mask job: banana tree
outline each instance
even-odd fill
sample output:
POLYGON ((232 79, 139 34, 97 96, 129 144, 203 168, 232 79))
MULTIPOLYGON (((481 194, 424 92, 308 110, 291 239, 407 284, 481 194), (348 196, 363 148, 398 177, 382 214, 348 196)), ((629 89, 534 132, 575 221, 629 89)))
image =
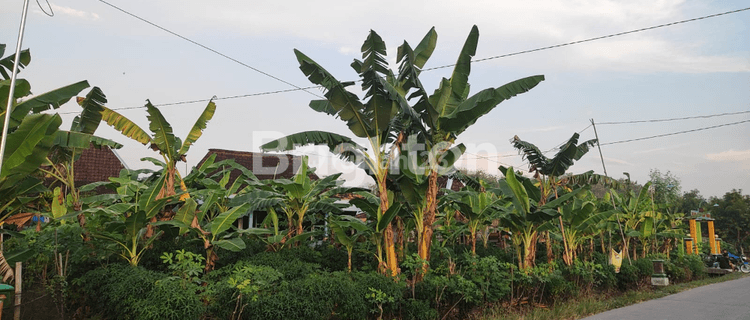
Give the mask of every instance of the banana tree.
POLYGON ((361 237, 365 237, 371 235, 371 228, 366 225, 363 221, 352 216, 343 215, 337 216, 331 215, 328 220, 328 224, 331 230, 333 236, 336 241, 346 248, 347 253, 348 261, 347 259, 348 272, 352 272, 352 254, 354 247, 361 237))
POLYGON ((209 221, 206 220, 198 222, 203 224, 196 225, 193 221, 196 221, 196 215, 201 214, 197 210, 198 203, 193 198, 188 198, 177 212, 173 220, 153 222, 152 225, 171 225, 191 232, 203 241, 204 247, 206 251, 206 264, 203 271, 208 272, 214 269, 215 265, 219 258, 215 248, 220 248, 234 252, 238 252, 246 247, 245 243, 240 237, 240 233, 233 230, 233 223, 242 216, 246 214, 251 207, 251 203, 246 203, 232 208, 219 214, 209 221))
POLYGON ((477 233, 481 226, 488 225, 496 218, 501 209, 506 203, 504 199, 499 197, 492 191, 484 191, 467 190, 448 194, 447 197, 453 198, 454 203, 458 205, 462 214, 467 220, 467 227, 469 232, 472 251, 472 255, 476 255, 476 243, 477 233))
MULTIPOLYGON (((175 184, 178 180, 183 191, 187 189, 176 167, 177 162, 186 160, 186 155, 190 148, 201 136, 207 124, 212 118, 215 112, 216 106, 214 102, 210 101, 201 114, 186 137, 184 141, 174 135, 171 125, 166 120, 160 111, 147 100, 146 107, 148 115, 150 135, 132 121, 100 103, 82 104, 83 110, 81 116, 81 121, 89 124, 103 121, 127 137, 151 148, 162 156, 163 161, 151 161, 164 167, 162 187, 159 191, 159 197, 164 197, 175 195, 175 184)), ((189 197, 189 193, 184 193, 181 197, 182 201, 189 197)))
MULTIPOLYGON (((558 189, 561 185, 559 178, 563 175, 574 162, 578 160, 590 150, 588 149, 596 144, 596 139, 591 139, 578 145, 579 133, 574 133, 572 137, 560 148, 553 158, 546 157, 534 144, 522 140, 517 136, 513 136, 512 145, 522 153, 524 159, 529 161, 530 166, 529 171, 535 174, 540 183, 541 199, 541 206, 554 194, 554 198, 558 198, 558 189)), ((562 216, 559 216, 559 225, 563 241, 565 253, 564 258, 564 262, 570 266, 573 262, 573 255, 567 238, 562 216)), ((550 253, 551 244, 548 240, 548 253, 550 253)))
MULTIPOLYGON (((82 81, 40 94, 32 95, 30 83, 23 78, 16 81, 8 128, 4 128, 4 124, 0 123, 0 129, 7 133, 6 147, 0 172, 0 205, 1 221, 10 215, 23 209, 26 203, 32 199, 34 194, 39 195, 45 190, 42 181, 30 175, 44 165, 50 164, 46 158, 60 139, 62 133, 58 129, 62 121, 59 115, 41 113, 44 111, 58 108, 80 92, 89 86, 88 82, 82 81)), ((0 119, 6 116, 11 83, 5 69, 11 70, 15 55, 0 59, 0 76, 4 79, 0 81, 0 119)), ((22 67, 27 65, 30 61, 30 54, 27 50, 23 50, 19 62, 22 67)), ((2 56, 5 46, 0 44, 0 56, 2 56)))
POLYGON ((160 186, 155 179, 138 180, 138 174, 147 172, 147 170, 132 171, 122 170, 119 177, 111 177, 110 181, 93 183, 81 187, 82 192, 91 191, 98 187, 103 186, 115 190, 115 193, 90 196, 81 199, 84 209, 57 218, 61 220, 71 219, 83 215, 89 217, 92 222, 86 224, 87 231, 94 237, 107 240, 119 248, 118 254, 133 266, 137 266, 142 255, 158 237, 162 232, 157 233, 151 237, 146 236, 150 219, 154 217, 167 205, 176 202, 175 196, 156 198, 160 186))
POLYGON ((429 261, 432 238, 438 203, 437 196, 438 191, 437 182, 438 176, 442 175, 446 166, 444 159, 459 158, 465 149, 463 145, 453 146, 455 139, 482 116, 489 112, 502 102, 517 95, 528 91, 545 79, 542 75, 533 76, 513 81, 497 88, 486 88, 469 97, 470 87, 468 83, 471 61, 476 52, 479 35, 478 27, 474 26, 469 34, 459 55, 457 62, 449 79, 443 78, 438 88, 430 96, 420 82, 419 77, 421 70, 435 46, 437 34, 431 35, 428 42, 423 42, 413 50, 406 41, 399 49, 399 57, 400 67, 398 92, 404 96, 410 92, 408 99, 416 99, 412 109, 418 113, 419 120, 410 127, 425 145, 426 170, 422 174, 429 183, 425 195, 425 205, 423 222, 424 228, 418 248, 421 260, 429 261))
MULTIPOLYGON (((316 111, 341 118, 356 137, 366 139, 370 147, 366 149, 347 137, 325 131, 308 131, 290 135, 263 145, 261 149, 268 151, 287 151, 297 147, 311 144, 328 146, 329 150, 348 160, 362 165, 375 180, 379 201, 377 216, 379 221, 389 209, 391 201, 388 197, 386 182, 389 170, 397 155, 397 150, 404 137, 401 133, 406 120, 417 117, 403 97, 408 88, 400 87, 395 73, 387 68, 386 44, 376 32, 371 31, 362 47, 362 60, 355 60, 351 65, 362 81, 362 89, 365 93, 364 101, 346 88, 355 82, 341 82, 309 57, 296 49, 295 52, 300 68, 312 83, 322 86, 326 91, 324 100, 312 100, 309 106, 316 111)), ((393 228, 389 223, 384 230, 383 244, 385 248, 387 269, 391 275, 397 275, 399 269, 395 249, 393 228)), ((431 30, 422 41, 419 52, 423 65, 434 49, 435 30, 431 30)))
MULTIPOLYGON (((198 208, 199 213, 195 219, 201 221, 205 218, 210 220, 222 212, 229 210, 233 205, 230 204, 233 198, 246 194, 255 190, 255 187, 264 185, 255 175, 249 170, 232 159, 228 159, 216 162, 216 154, 212 154, 208 159, 202 163, 200 167, 196 167, 187 175, 183 179, 188 189, 188 191, 200 204, 198 208), (232 173, 239 173, 234 181, 230 181, 232 173)), ((194 222, 186 222, 191 224, 194 222)))
MULTIPOLYGON (((82 120, 80 116, 76 116, 69 131, 59 130, 56 135, 55 145, 47 160, 51 165, 39 169, 48 177, 54 178, 64 186, 65 190, 57 186, 54 190, 54 196, 52 206, 53 217, 63 216, 68 210, 77 211, 81 210, 80 192, 75 183, 75 163, 80 157, 83 151, 92 147, 119 149, 122 145, 114 141, 93 135, 100 122, 87 119, 82 120)), ((78 104, 106 104, 106 98, 99 87, 93 87, 85 98, 78 97, 78 104)), ((82 227, 85 223, 84 215, 79 215, 79 223, 82 227)))
MULTIPOLYGON (((593 237, 600 230, 597 230, 601 222, 605 221, 614 214, 614 210, 602 211, 598 211, 596 204, 596 199, 592 192, 588 190, 581 193, 571 201, 561 206, 561 217, 564 227, 560 229, 564 231, 564 236, 567 241, 569 249, 572 255, 572 260, 576 259, 581 245, 584 241, 593 237)), ((546 229, 555 229, 554 223, 548 222, 541 228, 546 229)))
MULTIPOLYGON (((381 198, 370 193, 364 192, 359 192, 355 193, 356 197, 350 200, 350 204, 355 206, 367 215, 367 219, 366 223, 369 229, 366 233, 367 237, 376 249, 374 255, 378 262, 379 269, 386 268, 386 262, 383 256, 384 249, 382 245, 384 237, 388 227, 397 215, 402 214, 403 204, 400 202, 395 201, 394 193, 388 190, 389 194, 389 199, 394 202, 389 203, 388 210, 380 215, 380 202, 381 198)), ((396 269, 396 274, 400 273, 400 269, 396 269)))
MULTIPOLYGON (((644 232, 650 236, 653 228, 653 217, 646 214, 652 211, 648 201, 648 192, 651 182, 647 182, 636 195, 634 191, 629 190, 622 195, 615 190, 611 190, 608 194, 615 205, 616 214, 615 219, 621 220, 624 230, 624 252, 626 256, 630 256, 630 240, 634 237, 643 236, 644 232)), ((636 250, 632 250, 634 260, 636 257, 636 250)))
POLYGON ((301 235, 305 232, 303 225, 309 213, 320 212, 327 214, 338 214, 342 212, 341 207, 333 196, 360 189, 339 188, 342 181, 338 180, 341 174, 334 174, 318 180, 314 180, 309 177, 312 172, 308 166, 307 157, 303 157, 301 167, 292 179, 277 179, 264 181, 262 185, 257 186, 258 192, 251 192, 247 194, 238 196, 231 200, 230 204, 238 205, 242 203, 254 203, 254 209, 266 209, 270 207, 276 207, 286 214, 288 224, 287 235, 283 240, 284 241, 292 237, 301 235))
POLYGON ((517 175, 510 166, 505 172, 505 179, 499 181, 501 194, 510 200, 507 205, 501 208, 500 223, 511 232, 514 245, 516 246, 519 268, 525 270, 533 266, 536 252, 536 242, 540 226, 546 222, 560 215, 557 208, 572 198, 582 190, 576 189, 542 205, 540 203, 541 193, 531 180, 517 175))

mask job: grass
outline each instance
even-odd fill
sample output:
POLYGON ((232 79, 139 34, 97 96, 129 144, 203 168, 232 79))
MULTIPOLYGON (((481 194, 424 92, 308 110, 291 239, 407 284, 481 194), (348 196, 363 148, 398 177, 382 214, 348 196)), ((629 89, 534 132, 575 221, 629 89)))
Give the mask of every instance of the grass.
POLYGON ((739 279, 746 275, 739 273, 733 273, 719 277, 714 277, 653 289, 649 287, 641 290, 632 290, 619 294, 593 294, 560 302, 549 308, 537 307, 529 307, 515 310, 511 310, 499 306, 487 309, 478 319, 495 320, 530 320, 577 319, 653 299, 657 299, 686 290, 706 285, 739 279))

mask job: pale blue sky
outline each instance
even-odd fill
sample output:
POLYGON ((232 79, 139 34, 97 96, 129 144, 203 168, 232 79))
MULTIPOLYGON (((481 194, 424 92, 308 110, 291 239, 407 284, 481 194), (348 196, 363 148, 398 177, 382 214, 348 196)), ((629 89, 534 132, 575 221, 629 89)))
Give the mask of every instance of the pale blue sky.
MULTIPOLYGON (((426 68, 453 63, 473 23, 479 26, 480 35, 477 59, 594 37, 749 7, 748 1, 551 1, 518 2, 498 1, 381 1, 376 3, 332 0, 263 2, 231 1, 173 1, 111 0, 113 4, 261 70, 301 87, 310 85, 298 68, 292 49, 300 49, 344 81, 357 78, 349 66, 370 29, 376 30, 386 41, 390 59, 394 61, 396 48, 406 39, 414 46, 433 25, 439 34, 437 48, 426 68)), ((508 143, 514 134, 547 150, 565 141, 574 132, 588 127, 590 118, 604 122, 683 117, 750 110, 750 10, 738 13, 566 47, 475 63, 469 80, 474 92, 530 75, 544 74, 547 80, 529 92, 501 104, 462 135, 459 140, 470 147, 462 165, 495 173, 498 162, 518 166, 523 162, 508 143), (493 158, 490 162, 474 154, 493 158)), ((104 90, 111 108, 141 106, 148 97, 154 104, 282 90, 292 88, 126 15, 101 2, 92 0, 49 1, 57 15, 47 18, 32 1, 23 47, 32 50, 32 64, 20 74, 30 81, 36 94, 84 79, 104 90)), ((636 142, 601 146, 609 174, 619 178, 626 171, 643 184, 651 168, 672 172, 682 180, 682 190, 699 189, 703 195, 721 195, 735 187, 750 192, 750 123, 636 142)), ((307 130, 324 129, 348 135, 345 123, 308 109, 307 102, 315 96, 300 91, 217 101, 217 113, 202 137, 188 155, 188 166, 195 165, 210 147, 258 152, 256 141, 307 130)), ((597 125, 602 143, 706 127, 750 119, 748 114, 651 124, 597 125)), ((0 0, 0 43, 7 43, 6 55, 14 50, 23 0, 0 0)), ((184 136, 206 103, 195 103, 160 108, 179 136, 184 136)), ((146 167, 137 159, 155 154, 102 125, 99 134, 126 144, 120 153, 131 167, 146 167)), ((593 151, 572 167, 572 172, 602 171, 598 153, 593 151)), ((431 92, 441 77, 450 77, 450 68, 423 72, 423 82, 431 92)), ((327 155, 312 158, 324 174, 337 170, 322 162, 347 170, 327 155)), ((143 109, 121 111, 144 128, 148 125, 143 109)), ((366 183, 361 172, 347 174, 351 184, 366 183)), ((592 128, 582 131, 582 139, 594 138, 592 128)), ((60 112, 78 111, 78 107, 68 103, 60 112)), ((326 154, 321 150, 307 148, 300 152, 326 154)), ((73 115, 62 115, 67 122, 73 115)))

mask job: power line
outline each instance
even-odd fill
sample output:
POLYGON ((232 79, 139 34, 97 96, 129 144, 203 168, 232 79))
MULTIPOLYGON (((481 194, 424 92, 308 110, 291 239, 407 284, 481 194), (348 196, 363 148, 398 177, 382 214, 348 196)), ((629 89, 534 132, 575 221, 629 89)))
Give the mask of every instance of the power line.
MULTIPOLYGON (((558 148, 563 145, 569 141, 567 140, 550 149, 542 153, 544 154, 548 153, 556 149, 560 149, 558 148)), ((590 123, 588 126, 581 130, 577 131, 578 134, 581 134, 592 126, 590 123)))
MULTIPOLYGON (((575 41, 554 45, 511 53, 473 60, 471 62, 479 62, 518 55, 552 49, 588 42, 616 37, 624 35, 666 27, 691 22, 716 17, 740 12, 750 10, 750 6, 746 8, 740 9, 714 14, 688 19, 664 24, 617 33, 575 41)), ((451 64, 424 69, 423 71, 433 70, 455 66, 455 64, 451 64)))
MULTIPOLYGON (((497 163, 503 165, 510 167, 514 165, 507 164, 497 160, 477 154, 473 153, 465 152, 465 154, 473 155, 477 157, 478 158, 467 158, 463 160, 470 160, 483 159, 497 163)), ((502 156, 497 156, 500 157, 504 157, 502 156)))
POLYGON ((685 117, 677 118, 657 119, 637 120, 630 121, 608 122, 601 122, 596 124, 605 125, 633 124, 640 123, 650 123, 663 122, 684 120, 693 119, 703 119, 715 117, 725 116, 732 115, 745 114, 750 113, 750 110, 746 111, 735 112, 715 114, 706 115, 685 117))
MULTIPOLYGON (((266 95, 298 91, 305 91, 316 96, 321 97, 306 90, 323 87, 319 86, 299 87, 254 68, 239 61, 201 44, 182 36, 122 9, 103 0, 98 0, 122 12, 156 27, 164 31, 174 35, 242 65, 256 71, 289 85, 296 89, 279 90, 217 98, 216 100, 240 98, 266 95)), ((474 60, 471 62, 479 62, 506 57, 556 48, 613 37, 685 23, 750 10, 750 7, 741 9, 689 19, 655 26, 592 38, 544 47, 516 52, 474 60)), ((166 106, 186 104, 201 102, 207 102, 209 99, 200 99, 161 104, 156 106, 166 106)), ((454 64, 423 69, 423 71, 427 71, 450 67, 456 65, 454 64)), ((133 107, 114 108, 111 110, 121 110, 143 108, 143 106, 133 107)), ((75 112, 60 113, 67 114, 75 112)))
POLYGON ((750 122, 750 119, 746 120, 718 125, 700 128, 688 130, 669 133, 639 138, 618 141, 605 143, 601 143, 602 146, 616 144, 632 142, 650 139, 669 136, 700 131, 722 127, 740 124, 750 122))
POLYGON ((98 0, 101 2, 111 7, 132 17, 142 21, 150 25, 168 33, 200 47, 252 70, 266 76, 305 92, 321 98, 321 96, 314 93, 310 92, 305 88, 300 87, 249 65, 229 56, 207 46, 179 34, 154 23, 146 19, 136 15, 103 0, 98 0))
MULTIPOLYGON (((223 97, 216 97, 212 99, 200 99, 183 101, 167 103, 158 104, 154 104, 155 107, 170 106, 188 104, 196 103, 201 102, 207 102, 211 100, 222 100, 242 98, 256 96, 268 95, 287 92, 295 91, 299 91, 299 89, 286 89, 284 90, 271 91, 248 94, 238 95, 223 97)), ((111 110, 127 110, 145 108, 145 106, 127 106, 129 107, 111 108, 111 110)), ((61 112, 58 114, 76 114, 80 112, 69 111, 71 112, 61 112)), ((320 86, 308 86, 301 89, 312 89, 317 88, 320 86)))

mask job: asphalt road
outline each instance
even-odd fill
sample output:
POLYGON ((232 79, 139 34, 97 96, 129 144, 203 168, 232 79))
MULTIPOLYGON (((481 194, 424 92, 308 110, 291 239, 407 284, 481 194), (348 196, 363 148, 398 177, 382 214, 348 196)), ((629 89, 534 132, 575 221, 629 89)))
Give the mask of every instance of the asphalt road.
POLYGON ((750 276, 739 279, 700 287, 685 291, 662 298, 648 301, 626 307, 612 310, 586 318, 586 320, 601 320, 610 319, 614 320, 667 319, 683 320, 690 319, 730 320, 735 319, 750 319, 750 276))

